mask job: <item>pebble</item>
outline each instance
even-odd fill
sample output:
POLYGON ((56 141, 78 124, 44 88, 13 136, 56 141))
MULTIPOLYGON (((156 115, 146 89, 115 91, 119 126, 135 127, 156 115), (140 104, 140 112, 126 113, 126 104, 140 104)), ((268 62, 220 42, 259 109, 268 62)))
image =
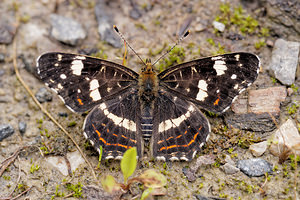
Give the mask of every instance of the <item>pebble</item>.
POLYGON ((5 54, 1 53, 0 54, 0 62, 4 62, 5 60, 5 54))
MULTIPOLYGON (((46 157, 46 161, 60 171, 64 176, 68 176, 68 167, 65 158, 64 158, 60 156, 48 156, 50 157, 46 157)), ((76 152, 67 153, 67 158, 70 163, 71 169, 71 171, 75 171, 79 166, 85 162, 84 160, 78 151, 74 151, 76 152)))
POLYGON ((84 29, 82 28, 81 24, 74 20, 70 18, 54 14, 50 14, 50 19, 52 27, 51 32, 51 36, 60 41, 67 44, 74 46, 78 44, 84 39, 85 39, 87 34, 86 33, 84 29))
POLYGON ((14 133, 14 128, 9 124, 1 124, 0 127, 0 142, 4 139, 10 136, 14 133))
POLYGON ((229 114, 225 116, 225 120, 228 126, 232 126, 235 128, 257 132, 261 132, 263 133, 272 131, 276 129, 276 125, 274 122, 273 117, 276 121, 277 124, 279 121, 279 114, 272 114, 273 118, 270 116, 270 113, 264 113, 257 114, 255 113, 235 114, 229 114))
POLYGON ((195 194, 194 196, 195 196, 197 200, 212 200, 214 199, 203 196, 199 194, 195 194))
POLYGON ((12 41, 16 32, 16 27, 10 24, 4 23, 0 23, 0 44, 10 44, 12 41))
POLYGON ((267 141, 264 141, 262 142, 250 145, 249 149, 251 152, 253 156, 258 157, 262 155, 267 149, 268 146, 267 141))
POLYGON ((67 117, 69 115, 65 112, 60 112, 59 111, 58 116, 63 117, 67 117))
POLYGON ((290 85, 294 83, 295 79, 296 71, 298 64, 298 58, 300 47, 300 42, 296 42, 286 41, 282 39, 276 39, 272 53, 272 55, 271 62, 268 67, 270 74, 280 81, 282 84, 286 85, 290 85))
POLYGON ((263 176, 266 172, 268 173, 272 173, 272 168, 273 170, 272 164, 260 158, 252 158, 254 159, 243 160, 239 160, 237 163, 237 167, 245 174, 251 177, 256 177, 263 176))
POLYGON ((204 31, 206 28, 206 26, 202 25, 204 24, 199 23, 195 25, 195 31, 198 32, 204 31))
POLYGON ((223 169, 226 174, 234 174, 240 171, 238 168, 233 165, 229 164, 230 163, 225 163, 221 168, 223 169))
POLYGON ((95 7, 95 13, 98 25, 98 32, 101 38, 101 40, 105 41, 109 44, 116 48, 120 48, 122 45, 120 37, 117 34, 113 29, 113 25, 115 24, 113 20, 113 16, 110 15, 112 14, 108 12, 109 10, 110 9, 106 8, 106 5, 100 1, 97 1, 97 3, 95 7))
MULTIPOLYGON (((279 129, 275 132, 272 138, 273 138, 272 144, 271 144, 269 149, 271 153, 275 156, 280 156, 283 151, 284 153, 284 150, 291 149, 295 151, 297 149, 292 147, 300 144, 300 135, 294 122, 290 119, 288 119, 285 123, 281 125, 279 129)), ((300 154, 300 150, 298 148, 298 154, 300 154)))
POLYGON ((284 86, 281 86, 277 87, 272 87, 264 89, 254 90, 250 90, 249 93, 249 112, 257 113, 257 114, 266 112, 275 113, 280 113, 280 106, 281 102, 285 101, 287 94, 286 88, 284 86))
POLYGON ((219 31, 222 32, 224 32, 225 28, 225 25, 224 24, 220 22, 214 21, 213 23, 213 27, 219 31))
POLYGON ((42 103, 48 101, 52 101, 52 93, 49 91, 44 87, 43 87, 39 89, 35 95, 35 96, 40 103, 42 103))
POLYGON ((26 131, 27 126, 26 122, 19 122, 18 127, 19 125, 19 130, 21 134, 21 135, 25 135, 24 134, 26 131))

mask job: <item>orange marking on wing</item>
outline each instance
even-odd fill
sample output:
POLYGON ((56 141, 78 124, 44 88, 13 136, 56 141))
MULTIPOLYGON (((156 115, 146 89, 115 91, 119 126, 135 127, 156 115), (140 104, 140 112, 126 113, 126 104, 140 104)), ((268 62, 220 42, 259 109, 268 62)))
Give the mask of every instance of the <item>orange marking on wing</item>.
POLYGON ((198 137, 199 132, 197 132, 194 136, 193 138, 188 144, 184 145, 174 145, 165 147, 161 147, 159 151, 161 151, 165 149, 167 150, 172 148, 179 147, 187 147, 191 145, 191 144, 195 142, 197 135, 198 137))
POLYGON ((113 133, 114 136, 117 137, 119 136, 113 133))
POLYGON ((109 129, 107 129, 107 133, 109 133, 109 129))
POLYGON ((170 137, 165 140, 167 141, 173 138, 173 136, 170 136, 170 137))
POLYGON ((175 138, 177 139, 182 137, 182 135, 181 135, 180 135, 175 138))
POLYGON ((218 105, 218 104, 220 100, 220 98, 218 98, 214 103, 214 105, 218 105))
POLYGON ((80 105, 83 105, 82 100, 79 98, 77 98, 77 102, 78 101, 80 105))
POLYGON ((136 143, 136 140, 134 140, 123 135, 120 136, 126 139, 128 139, 132 142, 136 143))
POLYGON ((166 140, 161 140, 157 142, 159 144, 165 141, 166 140))

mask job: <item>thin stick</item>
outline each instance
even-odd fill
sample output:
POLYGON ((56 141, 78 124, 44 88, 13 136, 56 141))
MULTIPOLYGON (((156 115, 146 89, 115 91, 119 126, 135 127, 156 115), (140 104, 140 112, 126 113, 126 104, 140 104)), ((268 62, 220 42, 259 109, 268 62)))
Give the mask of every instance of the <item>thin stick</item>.
POLYGON ((190 31, 189 29, 185 34, 178 39, 174 45, 161 56, 153 63, 153 66, 160 60, 172 51, 183 39, 189 35, 190 31))
POLYGON ((114 30, 116 31, 121 38, 128 46, 134 53, 142 62, 146 67, 146 64, 142 59, 135 51, 130 45, 122 34, 118 29, 116 26, 117 25, 113 25, 114 30))

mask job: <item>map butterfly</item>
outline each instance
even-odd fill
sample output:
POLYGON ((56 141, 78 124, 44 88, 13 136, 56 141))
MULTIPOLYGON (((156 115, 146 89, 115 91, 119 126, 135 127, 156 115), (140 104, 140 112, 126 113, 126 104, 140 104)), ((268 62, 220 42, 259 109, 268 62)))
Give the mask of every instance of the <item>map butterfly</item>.
POLYGON ((102 156, 107 159, 121 159, 124 152, 129 148, 136 147, 140 159, 144 154, 144 145, 150 143, 150 151, 152 156, 158 160, 169 161, 179 160, 190 161, 208 139, 211 130, 209 122, 199 108, 216 113, 223 113, 228 109, 237 96, 255 81, 258 75, 260 63, 259 59, 255 54, 240 52, 221 55, 199 59, 177 65, 159 73, 155 72, 149 58, 138 73, 122 65, 105 60, 82 55, 56 52, 42 54, 37 61, 37 71, 42 81, 56 93, 70 110, 76 112, 84 112, 91 110, 85 119, 83 127, 84 135, 99 152, 102 145, 103 152, 102 156))

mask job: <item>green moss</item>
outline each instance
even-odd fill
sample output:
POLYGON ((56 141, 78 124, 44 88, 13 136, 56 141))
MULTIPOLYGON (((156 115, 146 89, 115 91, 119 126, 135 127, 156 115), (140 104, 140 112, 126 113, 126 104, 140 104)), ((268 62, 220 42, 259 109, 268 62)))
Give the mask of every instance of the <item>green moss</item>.
POLYGON ((136 27, 143 30, 147 31, 147 28, 144 24, 140 23, 135 23, 135 27, 136 27))
POLYGON ((67 190, 72 191, 73 193, 73 195, 71 196, 76 197, 83 197, 82 194, 82 184, 79 182, 76 184, 75 185, 70 183, 66 184, 67 190))
POLYGON ((11 180, 11 177, 10 176, 6 176, 4 175, 2 176, 4 180, 11 180))
POLYGON ((101 49, 97 52, 90 55, 93 57, 104 59, 107 59, 108 58, 107 53, 106 55, 102 49, 101 49))
POLYGON ((291 104, 293 105, 287 106, 286 110, 287 109, 289 115, 293 115, 294 114, 298 111, 299 105, 298 103, 294 104, 291 104))
MULTIPOLYGON (((165 58, 161 61, 160 62, 159 67, 158 67, 160 72, 164 70, 173 65, 182 63, 184 61, 185 57, 185 52, 183 48, 181 47, 174 47, 172 51, 171 50, 167 58, 165 58)), ((171 47, 170 46, 168 51, 169 51, 171 47)))
POLYGON ((77 122, 75 121, 71 121, 70 123, 69 121, 68 127, 73 127, 77 125, 77 122))
POLYGON ((255 49, 257 49, 257 50, 265 46, 266 46, 265 40, 263 39, 260 40, 254 44, 255 49))
POLYGON ((291 87, 294 93, 297 93, 299 88, 300 87, 296 87, 295 84, 292 84, 291 87))
POLYGON ((40 168, 40 166, 36 165, 34 165, 34 163, 31 165, 30 172, 32 175, 34 172, 39 170, 40 168))

